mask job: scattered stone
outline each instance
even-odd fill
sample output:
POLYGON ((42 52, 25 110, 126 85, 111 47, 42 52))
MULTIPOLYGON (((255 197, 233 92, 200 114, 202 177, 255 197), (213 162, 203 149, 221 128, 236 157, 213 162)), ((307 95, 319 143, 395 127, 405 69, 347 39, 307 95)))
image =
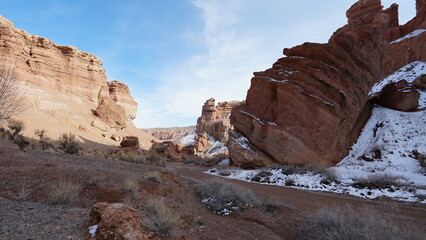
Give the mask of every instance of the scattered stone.
POLYGON ((123 137, 123 139, 120 144, 122 147, 126 147, 139 148, 139 141, 138 137, 134 136, 127 136, 123 137))
POLYGON ((415 86, 419 89, 422 90, 426 90, 426 74, 423 74, 416 78, 413 82, 414 86, 415 86))

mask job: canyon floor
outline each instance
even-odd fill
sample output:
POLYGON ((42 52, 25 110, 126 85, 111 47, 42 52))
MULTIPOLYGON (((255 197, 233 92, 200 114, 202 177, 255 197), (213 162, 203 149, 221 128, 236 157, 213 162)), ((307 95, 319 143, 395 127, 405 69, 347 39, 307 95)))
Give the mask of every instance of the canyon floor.
MULTIPOLYGON (((323 208, 327 209, 336 208, 349 209, 368 208, 404 225, 418 226, 422 229, 426 215, 424 204, 393 201, 385 198, 373 200, 364 199, 342 194, 309 191, 273 186, 269 186, 229 179, 225 180, 235 183, 244 188, 249 189, 259 198, 266 201, 280 202, 281 207, 272 211, 267 211, 257 208, 251 208, 225 216, 213 214, 202 201, 195 191, 195 187, 198 183, 219 177, 203 173, 209 168, 169 161, 164 167, 133 163, 101 157, 95 157, 79 155, 71 155, 50 151, 33 150, 19 151, 15 146, 3 141, 0 146, 0 239, 91 239, 87 229, 90 225, 90 207, 97 202, 121 202, 139 209, 143 209, 143 200, 152 196, 163 196, 169 205, 178 212, 182 222, 176 239, 298 239, 299 225, 307 218, 310 213, 323 208), (70 201, 60 203, 52 201, 52 194, 64 181, 79 185, 79 195, 70 201), (160 172, 161 183, 151 181, 146 177, 148 172, 160 172), (137 187, 131 187, 128 183, 129 177, 137 180, 137 187)), ((160 233, 159 237, 163 239, 171 238, 160 233)))

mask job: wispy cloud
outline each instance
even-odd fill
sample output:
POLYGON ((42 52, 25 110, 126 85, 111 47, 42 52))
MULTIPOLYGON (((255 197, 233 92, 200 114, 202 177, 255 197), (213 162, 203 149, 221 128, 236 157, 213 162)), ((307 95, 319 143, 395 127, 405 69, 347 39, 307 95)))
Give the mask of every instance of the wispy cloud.
POLYGON ((213 97, 218 101, 235 100, 244 100, 250 85, 250 80, 253 72, 265 70, 271 66, 277 58, 281 57, 283 48, 301 44, 306 41, 319 42, 326 42, 331 34, 339 27, 346 23, 345 11, 354 1, 331 1, 327 3, 314 1, 276 0, 263 1, 247 0, 193 0, 193 4, 199 11, 204 27, 200 32, 182 33, 190 37, 187 41, 194 41, 194 45, 201 43, 202 49, 198 49, 189 57, 181 59, 178 63, 173 64, 158 77, 160 84, 155 91, 142 93, 137 101, 142 103, 136 125, 143 127, 149 127, 183 125, 194 125, 201 112, 201 106, 206 99, 213 97), (149 104, 143 102, 155 102, 155 104, 149 104))

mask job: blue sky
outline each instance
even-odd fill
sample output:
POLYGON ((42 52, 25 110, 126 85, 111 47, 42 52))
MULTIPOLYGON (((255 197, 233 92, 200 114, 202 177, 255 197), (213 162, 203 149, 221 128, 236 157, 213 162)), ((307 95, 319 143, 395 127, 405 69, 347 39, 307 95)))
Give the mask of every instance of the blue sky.
MULTIPOLYGON (((346 23, 345 12, 356 0, 330 0, 326 1, 308 0, 117 0, 46 0, 42 1, 0 0, 0 14, 13 22, 17 28, 23 29, 30 33, 46 37, 60 45, 70 45, 99 56, 103 61, 109 80, 119 80, 129 85, 133 96, 139 105, 138 115, 134 122, 139 128, 195 125, 197 117, 201 114, 201 106, 206 99, 213 97, 218 101, 243 100, 250 85, 252 72, 268 69, 282 54, 282 49, 307 42, 326 42, 331 34, 346 23)), ((400 5, 400 22, 404 23, 415 15, 415 0, 382 0, 383 6, 388 7, 393 1, 400 5)))

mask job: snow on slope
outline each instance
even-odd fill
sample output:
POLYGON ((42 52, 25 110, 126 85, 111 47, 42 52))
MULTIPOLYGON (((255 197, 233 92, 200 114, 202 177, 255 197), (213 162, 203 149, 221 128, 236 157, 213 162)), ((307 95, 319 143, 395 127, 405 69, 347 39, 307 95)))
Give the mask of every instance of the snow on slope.
POLYGON ((418 29, 408 34, 403 37, 393 41, 390 43, 392 44, 400 42, 410 38, 415 37, 423 33, 424 32, 426 32, 426 29, 418 29))
MULTIPOLYGON (((218 141, 214 138, 212 136, 208 136, 209 148, 209 149, 204 152, 200 153, 196 153, 201 157, 211 157, 224 154, 226 155, 228 154, 228 150, 225 144, 218 141)), ((196 131, 193 132, 179 138, 174 141, 174 144, 181 144, 187 146, 193 145, 197 144, 195 138, 197 134, 196 131)))
MULTIPOLYGON (((403 112, 377 106, 373 109, 371 117, 365 126, 357 141, 352 147, 348 155, 337 166, 323 170, 307 170, 289 174, 284 167, 259 170, 221 169, 211 169, 206 173, 246 181, 253 181, 265 184, 281 186, 289 186, 302 189, 343 193, 366 198, 388 197, 403 201, 426 203, 426 169, 422 168, 418 160, 414 159, 414 152, 426 155, 426 109, 416 112, 403 112), (369 179, 391 175, 400 186, 387 187, 382 189, 357 187, 356 183, 363 179, 369 179), (337 181, 329 181, 326 172, 334 173, 337 181)), ((373 86, 370 95, 378 94, 386 84, 404 79, 412 83, 420 74, 426 74, 426 62, 413 62, 373 86)), ((426 91, 421 91, 420 108, 426 107, 426 91)))

